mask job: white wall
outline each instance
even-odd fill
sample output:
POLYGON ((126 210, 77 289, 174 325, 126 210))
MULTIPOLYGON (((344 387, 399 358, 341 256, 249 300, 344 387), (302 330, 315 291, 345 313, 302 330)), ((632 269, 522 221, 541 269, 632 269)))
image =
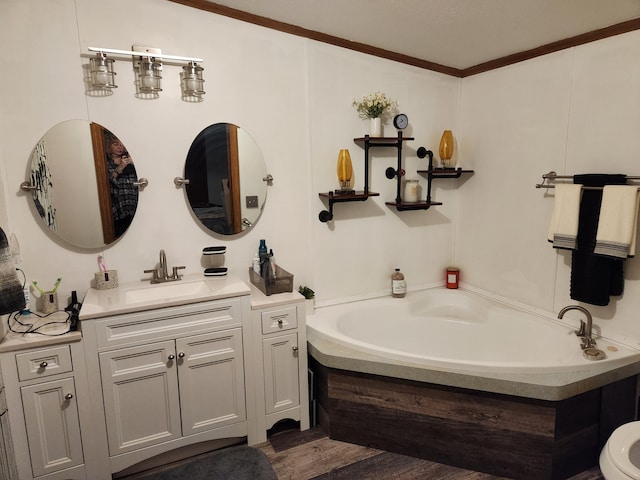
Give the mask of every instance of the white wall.
MULTIPOLYGON (((568 175, 583 173, 622 173, 634 176, 640 175, 640 63, 640 32, 632 32, 465 79, 463 83, 460 118, 461 138, 461 157, 477 171, 474 177, 459 189, 460 214, 458 219, 456 261, 463 270, 465 280, 472 284, 548 311, 557 311, 565 305, 575 303, 569 296, 570 254, 552 249, 546 238, 553 202, 553 195, 534 188, 543 174, 552 171, 568 175)), ((640 323, 635 315, 640 301, 640 264, 636 258, 625 261, 625 294, 621 297, 613 297, 608 307, 587 306, 594 314, 596 323, 606 334, 640 346, 640 323)))
POLYGON ((1 76, 0 81, 0 159, 4 159, 8 219, 21 242, 27 276, 45 286, 62 275, 62 294, 74 289, 84 293, 96 269, 97 252, 68 248, 49 234, 34 217, 29 196, 18 192, 32 147, 49 128, 65 119, 80 118, 100 123, 118 135, 134 158, 138 174, 149 179, 149 186, 141 194, 135 221, 123 238, 105 252, 107 266, 118 270, 121 281, 137 280, 157 262, 159 249, 166 249, 169 265, 185 265, 191 273, 202 271, 201 248, 212 245, 227 244, 226 264, 233 274, 247 280, 247 270, 260 238, 265 238, 284 268, 295 274, 295 286, 304 283, 316 289, 319 301, 345 296, 362 295, 389 289, 392 267, 403 268, 412 287, 442 280, 441 270, 453 257, 452 230, 455 201, 449 184, 437 195, 448 204, 438 211, 397 214, 383 204, 395 198, 394 184, 383 176, 384 169, 396 163, 394 151, 377 151, 372 162, 371 186, 382 195, 365 203, 337 205, 333 225, 319 223, 317 213, 326 207, 317 194, 337 187, 336 166, 338 150, 346 147, 351 150, 359 189, 362 185, 363 150, 352 141, 367 132, 367 125, 351 105, 353 99, 380 89, 398 101, 411 120, 415 141, 406 144, 412 170, 418 169, 414 151, 419 145, 436 146, 441 129, 455 127, 460 80, 243 23, 169 2, 73 0, 0 1, 1 76), (257 226, 251 232, 235 237, 217 237, 204 230, 192 219, 183 190, 174 187, 173 178, 182 174, 186 155, 192 141, 203 128, 215 122, 233 122, 247 131, 260 146, 274 183, 269 189, 266 207, 257 226), (81 69, 88 61, 88 46, 128 49, 133 44, 158 47, 168 54, 204 57, 206 100, 198 105, 180 101, 179 67, 165 65, 161 98, 146 102, 135 98, 131 62, 116 61, 118 89, 108 98, 85 97, 81 69))
MULTIPOLYGON (((125 236, 105 252, 108 267, 118 269, 121 281, 137 280, 157 262, 158 250, 165 248, 170 265, 185 265, 191 274, 202 270, 201 248, 212 245, 227 244, 226 265, 243 280, 260 238, 266 238, 282 266, 295 274, 295 285, 308 284, 316 290, 319 302, 386 291, 393 267, 402 268, 411 288, 442 282, 444 268, 455 261, 466 283, 553 312, 568 303, 569 257, 552 250, 545 239, 554 199, 534 187, 543 173, 615 172, 639 175, 640 119, 640 32, 630 33, 461 80, 261 28, 169 2, 113 0, 1 0, 0 5, 0 191, 6 198, 0 216, 20 239, 27 276, 46 286, 62 275, 62 294, 74 289, 84 293, 96 268, 96 252, 68 248, 49 235, 34 216, 29 196, 19 192, 32 147, 49 128, 64 120, 79 118, 99 122, 121 137, 135 161, 137 172, 151 182, 141 195, 137 216, 125 236), (352 141, 367 132, 367 124, 359 119, 350 101, 379 89, 398 100, 411 124, 406 134, 416 138, 405 146, 407 173, 427 166, 414 155, 420 145, 436 151, 442 130, 453 129, 459 163, 477 173, 462 181, 436 180, 432 196, 445 204, 426 211, 396 212, 383 203, 395 199, 395 184, 384 176, 385 168, 397 165, 394 149, 373 151, 370 186, 382 195, 362 203, 336 204, 333 224, 320 224, 316 214, 326 207, 317 194, 335 188, 338 150, 349 147, 356 172, 356 188, 362 188, 362 149, 352 141), (171 179, 182 174, 187 150, 198 132, 214 122, 233 122, 247 131, 260 146, 274 182, 258 225, 251 232, 235 237, 217 237, 199 227, 192 218, 182 190, 175 188, 171 179), (162 96, 154 101, 135 100, 131 62, 116 61, 118 88, 111 98, 85 97, 81 72, 91 46, 127 49, 133 44, 160 47, 165 53, 204 57, 206 101, 195 105, 180 101, 178 66, 165 66, 162 96)), ((640 285, 640 266, 628 260, 625 297, 606 308, 592 308, 604 333, 640 344, 640 326, 632 315, 640 285)))

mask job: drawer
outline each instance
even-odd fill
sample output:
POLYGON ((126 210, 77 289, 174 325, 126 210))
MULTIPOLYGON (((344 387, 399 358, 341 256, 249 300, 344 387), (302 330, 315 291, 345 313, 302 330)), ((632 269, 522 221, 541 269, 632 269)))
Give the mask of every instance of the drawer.
POLYGON ((16 354, 16 361, 19 380, 24 381, 73 371, 70 348, 67 344, 55 347, 33 351, 25 353, 16 354))
POLYGON ((289 330, 297 328, 298 324, 297 323, 296 306, 289 306, 282 309, 265 311, 261 313, 262 329, 262 333, 267 334, 289 330))
POLYGON ((172 339, 182 336, 226 329, 242 325, 242 298, 234 298, 159 309, 129 314, 118 315, 113 317, 95 321, 96 334, 99 348, 122 346, 172 339))

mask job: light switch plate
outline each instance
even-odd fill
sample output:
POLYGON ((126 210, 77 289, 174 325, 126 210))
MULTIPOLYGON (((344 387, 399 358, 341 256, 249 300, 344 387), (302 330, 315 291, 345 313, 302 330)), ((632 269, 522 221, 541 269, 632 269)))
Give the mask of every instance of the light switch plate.
POLYGON ((246 208, 258 208, 258 196, 246 196, 246 208))

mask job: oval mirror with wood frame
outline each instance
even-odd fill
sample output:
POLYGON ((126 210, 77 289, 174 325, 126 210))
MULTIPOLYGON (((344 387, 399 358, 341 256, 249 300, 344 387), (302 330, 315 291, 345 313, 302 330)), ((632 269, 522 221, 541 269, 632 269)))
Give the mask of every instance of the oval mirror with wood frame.
POLYGON ((267 177, 266 166, 261 152, 256 143, 247 132, 234 124, 226 123, 217 123, 209 126, 199 133, 190 147, 185 164, 185 186, 188 202, 196 219, 206 228, 212 232, 223 235, 236 235, 247 231, 257 223, 265 205, 267 193, 267 177))
POLYGON ((73 246, 90 249, 101 249, 116 241, 127 230, 133 219, 137 208, 139 188, 137 173, 132 159, 122 141, 109 130, 99 124, 82 120, 69 120, 55 125, 41 138, 34 148, 31 157, 29 174, 35 209, 47 228, 59 239, 73 246))

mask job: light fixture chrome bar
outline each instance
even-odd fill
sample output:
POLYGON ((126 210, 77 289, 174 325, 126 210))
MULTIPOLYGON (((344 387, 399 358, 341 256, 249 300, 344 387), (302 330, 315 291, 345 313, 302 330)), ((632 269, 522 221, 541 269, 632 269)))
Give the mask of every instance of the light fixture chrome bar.
POLYGON ((146 57, 160 59, 180 61, 195 62, 203 62, 203 59, 192 57, 179 56, 163 54, 159 54, 151 52, 135 51, 112 49, 106 48, 92 47, 88 47, 88 51, 107 53, 119 55, 127 55, 137 57, 146 57))

